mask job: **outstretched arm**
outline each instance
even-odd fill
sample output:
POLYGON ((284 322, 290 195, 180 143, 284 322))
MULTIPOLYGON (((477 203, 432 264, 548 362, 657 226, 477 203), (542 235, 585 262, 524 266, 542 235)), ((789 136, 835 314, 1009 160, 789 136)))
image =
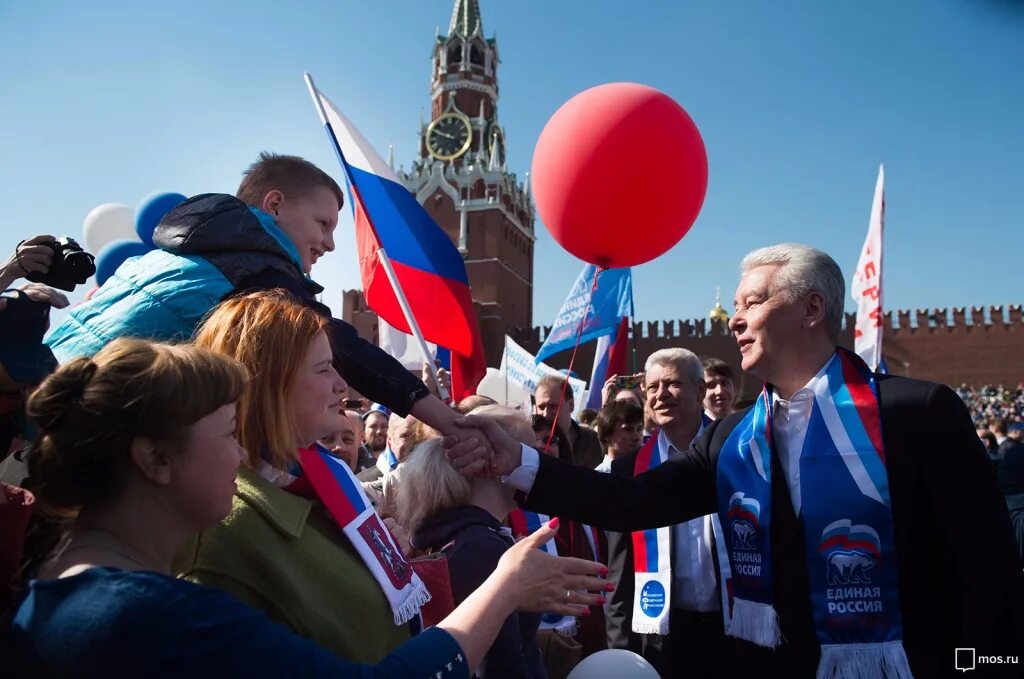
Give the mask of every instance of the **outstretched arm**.
POLYGON ((494 421, 487 418, 468 416, 456 420, 457 426, 478 428, 486 435, 494 451, 493 463, 474 452, 471 447, 448 436, 444 442, 447 453, 454 466, 467 475, 507 475, 506 482, 527 495, 523 506, 531 510, 575 520, 604 529, 622 532, 676 524, 713 512, 716 508, 716 490, 709 446, 719 423, 713 423, 698 442, 680 458, 667 461, 651 471, 634 478, 625 478, 581 467, 544 455, 513 440, 494 421))
POLYGON ((522 505, 527 509, 582 522, 610 531, 626 532, 677 524, 715 511, 716 496, 713 472, 707 452, 699 444, 711 440, 706 436, 680 458, 667 461, 653 470, 632 478, 603 473, 570 464, 546 455, 541 455, 535 480, 522 505))

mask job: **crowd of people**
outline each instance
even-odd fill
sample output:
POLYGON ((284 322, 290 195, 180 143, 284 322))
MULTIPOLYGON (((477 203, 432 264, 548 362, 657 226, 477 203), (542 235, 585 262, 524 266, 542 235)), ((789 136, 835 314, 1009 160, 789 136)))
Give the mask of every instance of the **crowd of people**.
POLYGON ((990 420, 998 418, 1017 423, 1024 423, 1024 384, 1012 389, 1002 386, 984 385, 980 387, 972 387, 965 384, 958 387, 956 391, 969 410, 974 421, 979 425, 987 424, 990 420))
MULTIPOLYGON (((476 394, 445 403, 450 384, 444 369, 415 376, 320 305, 310 270, 332 241, 344 194, 329 176, 301 158, 264 154, 246 173, 236 196, 198 195, 168 213, 153 236, 158 250, 124 264, 113 278, 45 337, 48 311, 68 299, 32 283, 0 299, 5 435, 0 504, 0 638, 6 665, 35 675, 90 676, 103 673, 441 677, 565 677, 583 658, 610 648, 641 654, 664 677, 730 677, 758 670, 768 676, 929 677, 949 674, 956 647, 991 654, 1016 653, 1024 644, 1024 446, 1001 418, 977 430, 958 394, 941 385, 876 374, 836 344, 846 290, 834 260, 811 247, 788 244, 755 250, 743 261, 731 324, 746 370, 767 382, 753 406, 736 410, 736 377, 727 362, 676 346, 645 356, 642 373, 608 377, 600 410, 579 412, 561 376, 540 379, 529 412, 476 394), (997 453, 986 457, 982 439, 994 435, 997 453)), ((5 286, 50 264, 45 235, 25 240, 0 274, 5 286)))

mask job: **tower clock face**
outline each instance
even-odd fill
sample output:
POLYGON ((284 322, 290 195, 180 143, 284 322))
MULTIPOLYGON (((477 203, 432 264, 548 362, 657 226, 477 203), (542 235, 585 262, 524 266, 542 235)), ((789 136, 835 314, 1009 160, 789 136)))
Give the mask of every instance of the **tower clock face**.
POLYGON ((471 123, 466 116, 456 113, 446 113, 437 118, 429 125, 426 135, 427 147, 430 154, 440 160, 452 160, 462 155, 469 149, 472 138, 471 123))

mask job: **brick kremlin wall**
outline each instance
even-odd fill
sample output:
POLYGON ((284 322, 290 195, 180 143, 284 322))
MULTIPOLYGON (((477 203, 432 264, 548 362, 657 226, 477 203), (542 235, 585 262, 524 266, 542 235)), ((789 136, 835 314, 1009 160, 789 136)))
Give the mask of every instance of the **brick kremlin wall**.
MULTIPOLYGON (((999 306, 889 312, 885 314, 886 329, 883 344, 885 360, 891 373, 957 386, 964 383, 974 386, 989 384, 1016 385, 1024 381, 1024 316, 1021 305, 999 306)), ((703 357, 714 356, 727 361, 737 373, 741 400, 752 399, 760 388, 759 379, 741 373, 739 352, 734 340, 723 325, 703 319, 693 321, 675 320, 636 323, 631 329, 631 338, 635 336, 639 371, 645 358, 657 349, 673 346, 685 347, 703 357)), ((351 290, 344 293, 344 320, 352 323, 363 337, 377 343, 377 316, 367 308, 360 291, 351 290)), ((509 335, 531 353, 536 353, 551 327, 510 330, 509 335)), ((593 358, 595 341, 579 348, 574 371, 585 379, 589 379, 593 358)), ((847 314, 839 343, 852 349, 854 314, 847 314)), ((567 368, 571 352, 563 352, 546 361, 556 368, 567 368)), ((492 334, 502 329, 488 328, 492 334)), ((497 367, 497 361, 490 361, 491 367, 497 367)))
MULTIPOLYGON (((1021 304, 1007 307, 999 306, 890 312, 885 314, 886 329, 883 344, 883 352, 890 373, 957 386, 964 383, 971 385, 994 384, 1015 385, 1024 381, 1024 323, 1021 304)), ((741 373, 740 355, 734 340, 723 325, 700 319, 693 321, 660 321, 635 323, 630 336, 636 338, 637 359, 641 365, 646 356, 658 349, 673 346, 685 347, 703 357, 714 356, 727 361, 737 373, 741 400, 752 399, 760 388, 759 379, 741 373)), ((519 330, 511 335, 525 348, 535 354, 550 327, 519 330)), ((573 371, 585 379, 589 378, 593 359, 594 342, 580 348, 573 371)), ((852 349, 854 315, 847 314, 839 343, 852 349)), ((556 368, 567 368, 570 352, 563 352, 546 361, 556 368)))

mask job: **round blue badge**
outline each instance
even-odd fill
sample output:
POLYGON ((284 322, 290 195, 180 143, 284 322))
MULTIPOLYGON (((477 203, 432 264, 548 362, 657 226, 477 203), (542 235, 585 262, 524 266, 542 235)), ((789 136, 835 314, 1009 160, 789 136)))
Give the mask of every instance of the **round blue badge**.
POLYGON ((658 580, 651 580, 644 584, 641 591, 640 606, 642 612, 649 617, 656 618, 663 612, 666 604, 666 595, 664 586, 658 580))

